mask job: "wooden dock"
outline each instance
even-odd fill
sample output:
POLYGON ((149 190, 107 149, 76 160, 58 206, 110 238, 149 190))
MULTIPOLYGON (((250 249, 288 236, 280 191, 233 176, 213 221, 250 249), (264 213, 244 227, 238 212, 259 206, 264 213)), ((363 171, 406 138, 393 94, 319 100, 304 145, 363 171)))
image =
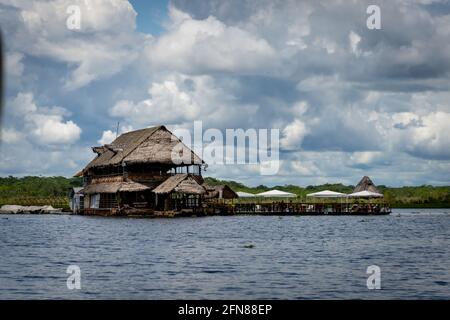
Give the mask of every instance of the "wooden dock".
POLYGON ((386 203, 379 203, 373 204, 369 203, 363 204, 347 203, 296 203, 274 202, 269 203, 238 203, 233 205, 232 212, 235 214, 247 214, 270 215, 350 215, 387 215, 391 213, 391 209, 386 203))
POLYGON ((96 210, 84 209, 84 215, 122 216, 139 217, 178 217, 201 216, 230 215, 253 215, 276 216, 322 216, 331 215, 335 216, 374 215, 387 215, 391 213, 391 209, 389 205, 385 203, 366 203, 362 204, 352 203, 312 203, 275 201, 273 202, 254 202, 234 203, 230 202, 218 203, 209 203, 202 207, 186 208, 181 210, 161 211, 157 211, 149 209, 129 209, 125 210, 109 209, 96 210))

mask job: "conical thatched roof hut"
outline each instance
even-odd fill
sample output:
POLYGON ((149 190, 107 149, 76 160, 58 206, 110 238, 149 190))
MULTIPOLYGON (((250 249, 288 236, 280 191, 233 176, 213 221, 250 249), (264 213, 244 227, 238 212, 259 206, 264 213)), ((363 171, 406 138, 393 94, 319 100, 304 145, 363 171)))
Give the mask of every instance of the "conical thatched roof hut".
POLYGON ((372 181, 368 176, 364 176, 354 189, 353 192, 354 193, 364 191, 368 191, 381 194, 381 193, 374 183, 372 181))

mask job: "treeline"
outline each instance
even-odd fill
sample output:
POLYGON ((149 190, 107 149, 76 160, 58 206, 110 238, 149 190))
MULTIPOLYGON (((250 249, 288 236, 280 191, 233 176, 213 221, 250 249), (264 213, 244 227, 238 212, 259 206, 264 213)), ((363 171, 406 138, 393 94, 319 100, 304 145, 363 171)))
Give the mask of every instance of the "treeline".
MULTIPOLYGON (((44 177, 28 176, 19 178, 10 176, 8 177, 0 177, 0 204, 20 204, 12 202, 25 198, 29 200, 34 198, 40 201, 46 198, 56 198, 60 199, 67 196, 68 191, 73 187, 78 187, 82 186, 82 178, 48 177, 44 177)), ((393 188, 381 185, 377 187, 385 194, 385 199, 394 207, 446 207, 450 208, 450 186, 442 186, 438 187, 429 185, 393 188)), ((264 185, 260 185, 256 187, 249 187, 241 183, 233 181, 215 179, 207 176, 205 179, 207 183, 213 185, 226 184, 235 191, 242 191, 252 193, 257 193, 267 191, 271 189, 277 189, 297 194, 300 198, 305 199, 306 194, 327 189, 330 190, 345 193, 351 193, 355 186, 351 185, 335 184, 327 184, 302 187, 294 185, 288 185, 268 187, 264 185)))
MULTIPOLYGON (((429 185, 398 187, 396 188, 379 185, 378 189, 384 194, 386 201, 390 203, 392 207, 403 208, 413 207, 420 208, 450 208, 450 186, 433 186, 429 185)), ((332 184, 326 184, 302 187, 294 185, 282 185, 270 187, 264 185, 260 185, 256 187, 249 187, 241 183, 233 181, 223 180, 208 177, 204 179, 209 183, 207 184, 216 185, 226 184, 235 191, 240 191, 252 193, 258 193, 274 189, 280 190, 293 193, 299 196, 300 198, 305 199, 307 194, 324 190, 329 190, 344 193, 351 193, 355 187, 354 185, 332 184)))
POLYGON ((7 177, 0 177, 0 199, 20 197, 58 197, 67 196, 69 190, 73 187, 78 187, 82 186, 82 178, 76 177, 72 178, 58 177, 45 177, 27 176, 19 178, 11 176, 7 177))

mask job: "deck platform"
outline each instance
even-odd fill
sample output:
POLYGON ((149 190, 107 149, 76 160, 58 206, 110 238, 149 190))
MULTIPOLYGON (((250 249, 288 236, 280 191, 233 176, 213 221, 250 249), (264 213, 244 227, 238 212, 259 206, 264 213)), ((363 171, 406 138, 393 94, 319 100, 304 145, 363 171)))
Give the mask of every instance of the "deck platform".
POLYGON ((354 203, 319 203, 285 202, 242 203, 208 203, 201 207, 187 208, 181 210, 157 211, 153 209, 137 208, 132 208, 120 209, 116 208, 106 209, 84 209, 84 215, 121 216, 160 217, 178 217, 228 215, 251 215, 274 216, 335 216, 388 215, 392 212, 389 205, 385 203, 366 203, 362 204, 354 203))

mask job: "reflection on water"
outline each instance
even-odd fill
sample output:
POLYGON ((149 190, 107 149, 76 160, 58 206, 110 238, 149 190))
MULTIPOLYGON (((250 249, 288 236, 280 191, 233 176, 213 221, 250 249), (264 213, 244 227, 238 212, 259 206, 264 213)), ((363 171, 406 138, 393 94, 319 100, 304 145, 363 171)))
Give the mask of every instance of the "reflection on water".
POLYGON ((332 299, 450 298, 450 209, 410 209, 396 210, 389 216, 364 217, 360 216, 282 217, 245 216, 168 219, 140 219, 89 217, 60 215, 0 215, 0 299, 34 299, 49 298, 92 299, 110 298, 137 299, 332 299), (66 267, 74 264, 81 267, 81 290, 68 290, 66 284, 66 267), (378 265, 381 269, 381 290, 368 290, 366 284, 368 265, 378 265))

